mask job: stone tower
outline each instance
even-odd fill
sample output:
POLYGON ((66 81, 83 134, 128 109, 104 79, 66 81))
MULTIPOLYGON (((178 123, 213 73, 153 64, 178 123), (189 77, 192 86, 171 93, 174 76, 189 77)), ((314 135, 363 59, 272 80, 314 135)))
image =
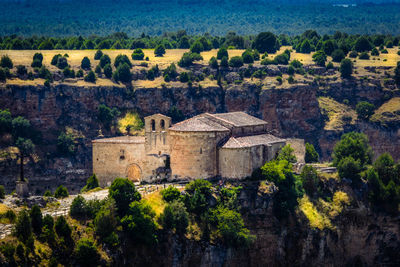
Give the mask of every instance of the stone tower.
POLYGON ((160 114, 155 114, 144 118, 145 122, 145 139, 146 137, 145 148, 146 154, 151 154, 160 156, 165 154, 169 156, 169 146, 167 130, 171 125, 171 118, 167 116, 160 114))

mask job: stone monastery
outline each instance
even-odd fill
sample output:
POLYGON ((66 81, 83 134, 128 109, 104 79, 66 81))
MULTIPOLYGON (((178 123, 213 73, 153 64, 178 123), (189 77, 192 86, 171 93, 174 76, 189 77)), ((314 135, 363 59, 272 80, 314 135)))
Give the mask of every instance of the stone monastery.
POLYGON ((228 113, 213 114, 205 113, 173 125, 171 123, 171 118, 161 114, 155 114, 145 118, 145 136, 123 136, 93 140, 93 171, 97 176, 102 186, 110 185, 116 177, 126 177, 135 182, 145 181, 149 182, 166 178, 177 180, 182 179, 210 178, 217 177, 239 179, 249 177, 254 170, 273 158, 286 143, 286 140, 278 138, 267 133, 267 122, 242 112, 232 112, 228 113))

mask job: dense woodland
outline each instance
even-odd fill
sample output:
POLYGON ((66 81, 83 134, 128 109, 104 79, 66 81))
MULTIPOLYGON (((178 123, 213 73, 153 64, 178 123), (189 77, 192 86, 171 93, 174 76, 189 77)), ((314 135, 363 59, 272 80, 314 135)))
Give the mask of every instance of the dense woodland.
POLYGON ((277 1, 252 0, 245 3, 241 1, 217 1, 213 0, 203 1, 184 0, 170 1, 155 1, 101 0, 79 1, 75 0, 63 1, 46 0, 42 1, 34 0, 18 1, 2 0, 2 16, 0 16, 0 35, 7 35, 14 34, 28 36, 36 35, 57 36, 75 36, 106 35, 116 32, 125 32, 130 36, 138 36, 143 33, 155 36, 171 31, 175 31, 184 28, 191 34, 202 34, 208 32, 214 35, 222 35, 229 31, 235 31, 241 34, 255 34, 261 31, 272 31, 291 35, 300 33, 307 29, 315 29, 322 33, 332 33, 337 30, 353 33, 386 33, 399 34, 400 5, 396 2, 380 4, 372 4, 365 1, 339 1, 349 3, 358 3, 358 5, 346 7, 333 5, 334 1, 277 1))

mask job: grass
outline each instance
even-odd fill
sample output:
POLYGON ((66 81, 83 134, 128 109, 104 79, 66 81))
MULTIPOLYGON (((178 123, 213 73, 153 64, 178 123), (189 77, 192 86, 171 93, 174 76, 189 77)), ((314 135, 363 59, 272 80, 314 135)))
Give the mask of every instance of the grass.
POLYGON ((324 130, 337 130, 341 131, 346 123, 351 124, 355 124, 356 118, 357 120, 357 115, 355 111, 348 106, 344 104, 340 103, 336 101, 331 98, 325 97, 319 97, 318 99, 319 105, 323 112, 328 116, 329 120, 325 125, 324 130), (347 117, 346 116, 352 119, 348 121, 350 122, 346 122, 344 118, 347 117))
POLYGON ((122 118, 118 120, 118 128, 121 133, 126 134, 127 132, 127 126, 131 127, 130 134, 135 135, 142 135, 144 134, 143 129, 143 122, 140 117, 138 113, 134 112, 127 112, 125 116, 122 118))
POLYGON ((1 215, 7 212, 9 209, 5 204, 0 203, 0 215, 1 215))
POLYGON ((321 198, 313 201, 305 194, 299 201, 299 209, 305 216, 308 220, 311 228, 316 228, 321 230, 328 229, 336 229, 332 222, 332 220, 336 217, 343 211, 344 207, 350 205, 350 198, 345 192, 341 191, 336 191, 333 196, 333 200, 324 200, 321 198))
POLYGON ((395 122, 400 121, 400 97, 395 97, 386 102, 377 109, 374 114, 371 118, 371 121, 376 122, 382 123, 391 122, 395 122))
POLYGON ((153 192, 144 196, 143 197, 156 213, 156 217, 158 217, 163 213, 165 205, 165 203, 162 199, 162 197, 160 193, 160 191, 157 191, 153 192))

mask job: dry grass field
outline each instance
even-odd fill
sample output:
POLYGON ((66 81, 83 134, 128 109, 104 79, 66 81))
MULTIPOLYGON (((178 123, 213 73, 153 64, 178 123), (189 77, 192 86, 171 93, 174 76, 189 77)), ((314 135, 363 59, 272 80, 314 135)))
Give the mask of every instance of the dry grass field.
POLYGON ((324 130, 343 130, 343 126, 347 123, 350 124, 355 124, 355 120, 357 119, 357 115, 355 111, 348 106, 344 104, 340 103, 336 101, 331 98, 325 97, 319 97, 318 99, 319 105, 323 112, 328 115, 329 121, 325 125, 324 130), (350 120, 346 122, 346 117, 350 120))
POLYGON ((371 118, 371 121, 378 122, 391 122, 400 121, 400 97, 395 97, 386 102, 377 109, 376 109, 374 114, 371 118))

